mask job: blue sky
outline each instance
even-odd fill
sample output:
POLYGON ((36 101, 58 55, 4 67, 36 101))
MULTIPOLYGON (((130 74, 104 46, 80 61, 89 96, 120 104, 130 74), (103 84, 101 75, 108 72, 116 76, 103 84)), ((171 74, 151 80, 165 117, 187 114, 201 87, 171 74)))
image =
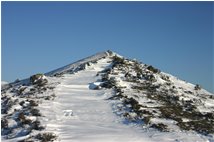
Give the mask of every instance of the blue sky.
POLYGON ((210 91, 214 92, 213 83, 214 77, 213 72, 214 68, 213 47, 214 49, 213 35, 214 31, 213 27, 214 23, 214 2, 2 2, 2 72, 2 80, 9 81, 13 81, 17 78, 23 79, 28 77, 33 74, 40 72, 44 73, 75 61, 98 52, 110 49, 128 58, 135 58, 147 64, 150 64, 189 82, 201 84, 202 86, 210 91))

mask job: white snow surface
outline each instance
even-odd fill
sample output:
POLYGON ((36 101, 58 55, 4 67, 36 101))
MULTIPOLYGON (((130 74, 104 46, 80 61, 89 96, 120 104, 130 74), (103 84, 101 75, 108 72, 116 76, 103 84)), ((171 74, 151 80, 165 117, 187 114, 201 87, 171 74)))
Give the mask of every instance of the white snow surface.
POLYGON ((8 82, 4 81, 1 81, 1 89, 3 89, 7 87, 8 86, 8 82))
POLYGON ((7 84, 9 83, 5 81, 1 81, 1 86, 7 84))
POLYGON ((78 73, 74 74, 67 74, 60 80, 61 84, 56 87, 55 92, 57 96, 53 101, 44 102, 40 105, 42 114, 45 114, 45 118, 41 121, 47 126, 46 131, 57 133, 59 141, 86 142, 90 141, 91 142, 117 142, 121 141, 128 142, 146 142, 153 141, 146 134, 142 133, 140 129, 135 126, 130 126, 123 124, 121 118, 117 117, 112 111, 111 104, 106 100, 107 96, 111 95, 111 90, 89 90, 89 83, 97 81, 96 73, 104 69, 108 64, 105 59, 98 62, 98 66, 89 68, 88 70, 79 71, 78 73), (65 112, 72 112, 72 115, 65 114, 65 112))
MULTIPOLYGON (((116 110, 112 107, 112 103, 106 99, 112 95, 112 89, 92 90, 90 88, 90 84, 97 81, 100 78, 96 76, 97 72, 101 71, 111 64, 107 62, 111 59, 100 59, 96 65, 92 65, 85 70, 80 71, 74 74, 66 74, 61 78, 53 78, 52 76, 53 81, 58 81, 62 83, 55 88, 55 93, 57 97, 52 101, 44 101, 40 106, 42 114, 45 116, 41 122, 47 126, 45 131, 50 132, 54 132, 59 138, 55 141, 71 142, 121 142, 119 141, 127 142, 157 142, 155 141, 174 142, 172 141, 181 142, 187 141, 194 142, 201 142, 210 141, 205 137, 193 132, 183 132, 179 130, 174 132, 160 132, 156 130, 147 128, 143 129, 140 125, 132 124, 126 124, 122 118, 116 115, 116 110)), ((172 123, 174 122, 169 122, 165 121, 168 123, 172 123)))
POLYGON ((53 75, 57 73, 60 74, 58 73, 63 73, 68 72, 68 71, 73 69, 77 67, 82 64, 95 61, 104 57, 108 56, 109 53, 107 52, 102 52, 98 53, 94 55, 88 57, 73 63, 69 64, 65 66, 49 72, 44 75, 50 76, 53 75))

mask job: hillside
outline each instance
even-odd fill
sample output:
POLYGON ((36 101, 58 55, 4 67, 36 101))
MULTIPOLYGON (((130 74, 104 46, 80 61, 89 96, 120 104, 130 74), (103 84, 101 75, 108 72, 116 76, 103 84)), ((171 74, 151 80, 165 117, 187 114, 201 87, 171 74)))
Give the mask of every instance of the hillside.
POLYGON ((44 142, 48 141, 101 142, 116 142, 120 141, 129 142, 148 142, 152 141, 181 142, 187 141, 214 142, 214 95, 201 88, 200 85, 196 85, 183 81, 152 66, 141 63, 135 60, 127 59, 111 51, 107 51, 88 57, 45 74, 37 74, 32 76, 27 79, 11 83, 2 87, 1 94, 1 128, 2 141, 40 141, 44 142))

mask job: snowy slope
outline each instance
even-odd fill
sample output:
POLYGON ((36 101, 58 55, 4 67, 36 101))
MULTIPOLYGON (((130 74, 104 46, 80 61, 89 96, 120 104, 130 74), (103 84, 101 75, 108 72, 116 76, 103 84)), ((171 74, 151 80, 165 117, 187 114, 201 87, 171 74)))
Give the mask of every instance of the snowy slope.
POLYGON ((72 70, 74 70, 80 66, 81 65, 85 64, 89 62, 93 62, 105 57, 108 56, 108 52, 102 52, 98 53, 94 55, 88 57, 78 61, 65 66, 60 68, 47 73, 44 75, 51 76, 52 76, 56 74, 60 74, 68 72, 72 70))
POLYGON ((5 81, 1 81, 1 88, 6 88, 7 87, 9 83, 5 81))
POLYGON ((94 82, 98 79, 96 76, 97 72, 102 70, 110 64, 104 59, 99 61, 96 66, 89 67, 87 70, 81 71, 75 74, 71 75, 64 75, 62 79, 58 80, 62 83, 55 88, 55 93, 60 95, 56 97, 53 102, 44 103, 40 106, 42 113, 47 115, 43 121, 43 123, 47 125, 47 131, 55 132, 59 136, 59 140, 64 141, 74 141, 72 142, 83 141, 87 142, 90 141, 96 142, 105 141, 128 141, 132 142, 139 141, 150 141, 148 137, 141 137, 144 135, 136 129, 122 124, 121 119, 112 113, 111 104, 106 100, 111 94, 111 90, 89 90, 90 83, 94 82), (68 113, 72 111, 72 115, 68 113))
POLYGON ((1 86, 4 85, 8 84, 9 83, 5 81, 1 81, 1 86))
POLYGON ((180 80, 173 76, 159 71, 133 60, 125 59, 115 53, 109 51, 96 54, 84 59, 47 73, 47 77, 39 74, 28 79, 13 84, 2 90, 2 141, 17 141, 21 140, 26 141, 53 141, 96 142, 116 142, 120 141, 129 142, 136 142, 163 141, 170 142, 174 141, 179 142, 187 141, 194 142, 214 141, 214 137, 212 129, 212 125, 214 121, 214 99, 210 93, 200 87, 195 89, 196 85, 191 84, 180 80), (176 113, 170 112, 172 104, 176 113), (31 83, 33 79, 35 83, 31 83))

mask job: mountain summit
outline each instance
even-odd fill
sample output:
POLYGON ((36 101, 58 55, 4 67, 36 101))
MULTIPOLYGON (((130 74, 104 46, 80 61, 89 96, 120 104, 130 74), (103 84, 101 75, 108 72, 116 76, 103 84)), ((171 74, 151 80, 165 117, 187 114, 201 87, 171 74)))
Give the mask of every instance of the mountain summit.
POLYGON ((24 142, 35 141, 47 142, 47 141, 100 142, 116 142, 120 141, 127 142, 148 142, 152 141, 177 142, 189 141, 195 142, 214 141, 214 95, 203 89, 200 85, 196 85, 183 81, 152 66, 141 63, 135 60, 125 58, 111 51, 106 51, 94 55, 65 66, 44 74, 39 73, 31 76, 27 79, 3 85, 1 91, 1 127, 2 141, 20 141, 24 142))

